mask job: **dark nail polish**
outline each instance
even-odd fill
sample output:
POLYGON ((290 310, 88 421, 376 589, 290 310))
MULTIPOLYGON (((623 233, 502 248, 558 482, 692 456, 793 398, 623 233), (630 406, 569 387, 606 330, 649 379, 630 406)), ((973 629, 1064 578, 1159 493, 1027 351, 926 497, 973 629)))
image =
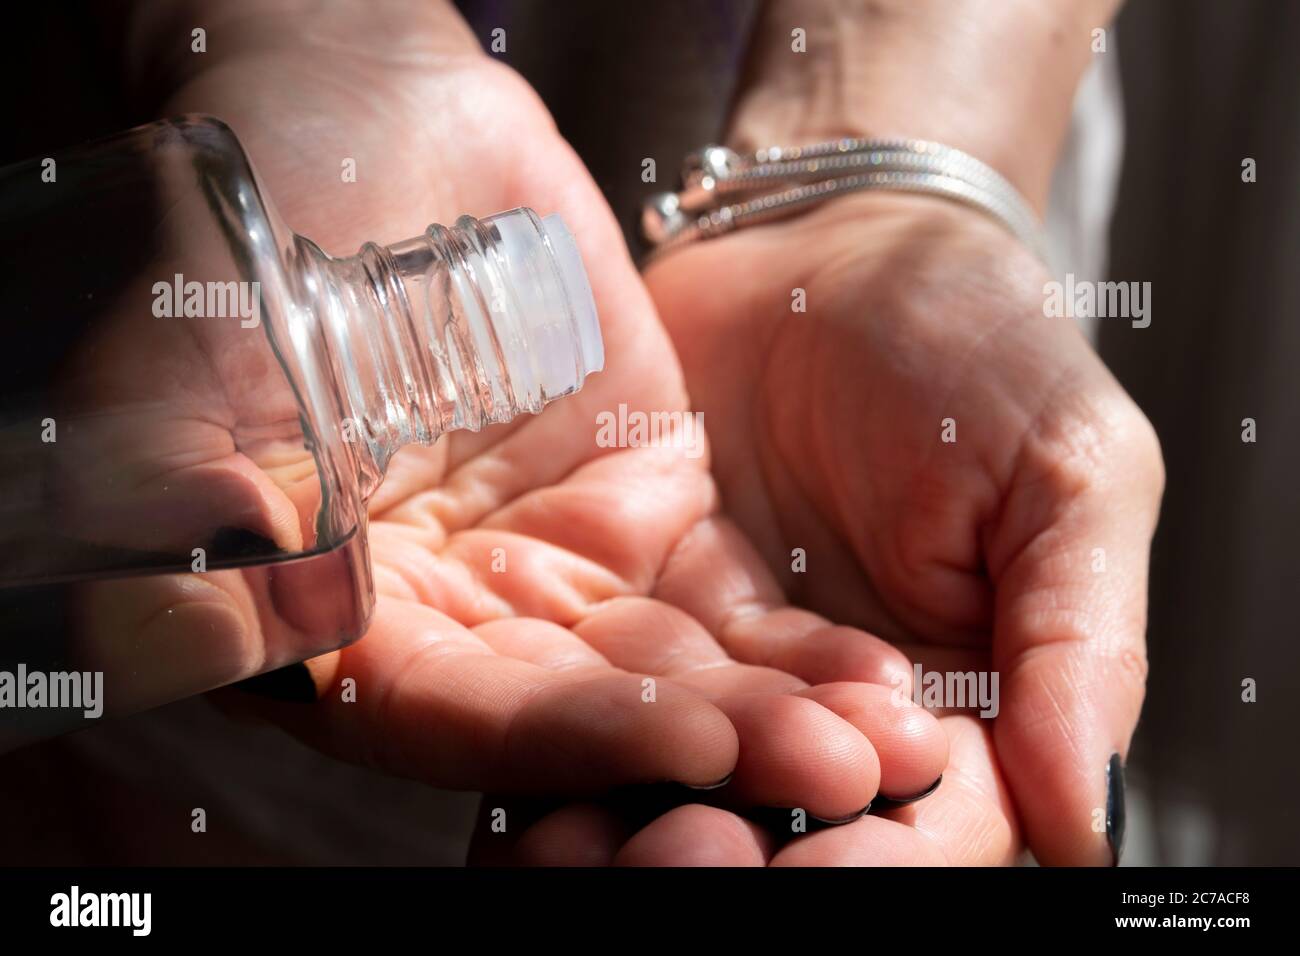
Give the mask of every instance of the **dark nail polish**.
POLYGON ((710 791, 719 789, 731 783, 734 777, 734 772, 728 774, 718 782, 705 785, 682 784, 686 789, 694 791, 710 791))
POLYGON ((706 785, 696 785, 667 780, 658 782, 626 785, 618 787, 606 794, 605 802, 625 818, 642 825, 680 806, 691 804, 715 805, 720 800, 714 794, 732 781, 734 774, 729 774, 720 781, 706 785))
POLYGON ((685 805, 707 802, 698 792, 698 788, 692 788, 685 784, 667 780, 655 782, 621 785, 606 792, 599 802, 614 812, 633 833, 674 809, 685 805))
POLYGON ((805 811, 804 829, 797 832, 792 830, 795 808, 771 807, 754 807, 743 811, 742 815, 776 835, 788 838, 793 838, 854 822, 866 815, 871 808, 871 803, 862 809, 841 818, 831 819, 818 817, 805 811))
POLYGON ((300 662, 240 681, 233 685, 239 689, 268 699, 286 702, 309 703, 317 700, 317 691, 315 682, 307 666, 300 662))
POLYGON ((873 806, 873 802, 868 804, 860 810, 852 813, 844 817, 835 819, 822 818, 810 814, 809 819, 824 827, 835 827, 844 825, 855 821, 868 814, 871 810, 873 806))
POLYGON ((1123 848, 1126 821, 1124 769, 1119 753, 1114 753, 1110 759, 1106 771, 1107 786, 1106 829, 1107 837, 1113 856, 1112 865, 1118 866, 1123 848))
POLYGON ((934 782, 921 792, 910 796, 899 798, 878 797, 871 807, 872 811, 876 813, 884 812, 902 807, 919 801, 933 794, 939 787, 943 779, 941 774, 934 782))

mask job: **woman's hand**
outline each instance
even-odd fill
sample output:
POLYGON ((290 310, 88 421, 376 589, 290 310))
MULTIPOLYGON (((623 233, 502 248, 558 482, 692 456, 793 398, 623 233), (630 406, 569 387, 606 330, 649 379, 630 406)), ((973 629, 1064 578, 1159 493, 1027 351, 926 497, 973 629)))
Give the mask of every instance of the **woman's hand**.
POLYGON ((568 804, 554 809, 493 797, 485 797, 469 856, 471 865, 578 866, 861 866, 1010 865, 1023 848, 1012 802, 999 773, 988 725, 971 716, 953 715, 940 720, 949 744, 950 761, 938 786, 922 799, 893 809, 879 810, 841 826, 794 829, 798 818, 791 812, 736 812, 717 803, 685 803, 663 811, 638 793, 619 799, 568 804), (526 824, 501 834, 493 828, 502 810, 509 819, 522 816, 526 824))
MULTIPOLYGON (((1122 815, 1111 811, 1111 755, 1126 754, 1144 694, 1147 563, 1164 473, 1154 432, 1069 320, 1044 317, 1044 269, 1022 246, 980 214, 944 201, 901 194, 864 193, 841 198, 804 215, 670 253, 650 266, 646 279, 681 356, 693 400, 715 427, 715 469, 725 506, 757 544, 796 601, 894 641, 931 671, 997 671, 1001 701, 992 737, 1031 849, 1043 863, 1108 863, 1117 858, 1122 815), (790 573, 791 549, 806 550, 807 572, 790 573), (807 311, 791 310, 798 289, 807 311)), ((967 151, 1000 171, 1041 211, 1077 88, 1117 0, 887 0, 854 8, 829 0, 772 0, 763 8, 726 142, 739 149, 804 144, 846 136, 927 138, 967 151), (791 27, 805 29, 807 53, 791 52, 791 27)))
MULTIPOLYGON (((809 689, 819 674, 885 685, 910 678, 906 659, 879 640, 790 607, 743 536, 719 517, 707 456, 691 458, 682 447, 604 448, 596 442, 598 413, 619 409, 683 413, 689 406, 679 364, 599 192, 526 83, 482 54, 455 12, 441 4, 403 3, 323 8, 306 17, 293 4, 231 3, 203 13, 210 52, 172 65, 184 77, 167 110, 211 112, 227 121, 242 139, 290 227, 337 254, 351 253, 363 240, 394 241, 464 213, 483 215, 520 205, 561 214, 581 245, 602 323, 608 364, 581 392, 533 418, 400 453, 370 507, 372 555, 379 598, 374 623, 363 641, 309 664, 320 698, 316 704, 259 702, 258 709, 333 754, 450 787, 563 792, 598 791, 615 784, 671 780, 698 788, 729 779, 728 797, 739 805, 798 806, 814 816, 841 818, 859 811, 880 792, 902 796, 928 786, 945 766, 947 742, 934 719, 915 707, 891 707, 888 688, 860 683, 809 689), (356 160, 356 183, 340 182, 344 157, 356 160), (356 703, 343 701, 343 679, 356 681, 356 703)), ((189 20, 181 7, 176 17, 144 24, 146 35, 189 20)))
POLYGON ((1126 752, 1142 701, 1147 560, 1164 477, 1154 432, 1069 320, 1043 317, 1043 268, 1015 240, 977 213, 931 198, 860 193, 791 220, 747 230, 667 254, 649 268, 646 279, 682 357, 694 401, 709 421, 734 423, 714 430, 715 471, 729 512, 752 534, 788 592, 810 608, 883 636, 934 670, 994 670, 1000 674, 1001 710, 993 727, 998 755, 1035 852, 1043 862, 1102 862, 1112 855, 1094 822, 1106 818, 1108 760, 1126 752), (789 572, 794 548, 807 551, 807 573, 789 572), (791 310, 794 290, 802 290, 807 312, 791 310))

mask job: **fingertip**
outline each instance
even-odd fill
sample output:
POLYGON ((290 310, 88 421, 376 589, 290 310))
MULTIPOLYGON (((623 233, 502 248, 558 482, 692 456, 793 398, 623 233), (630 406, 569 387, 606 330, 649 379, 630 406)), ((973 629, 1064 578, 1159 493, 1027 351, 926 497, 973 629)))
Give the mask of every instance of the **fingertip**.
POLYGON ((882 736, 876 751, 880 754, 882 769, 882 794, 895 800, 910 799, 930 789, 948 766, 950 755, 948 736, 934 715, 919 707, 908 706, 897 709, 887 733, 882 736))
POLYGON ((510 862, 520 866, 601 867, 611 865, 627 834, 627 828, 616 814, 596 804, 580 803, 561 808, 529 827, 514 846, 510 862))
MULTIPOLYGON (((1029 846, 1040 865, 1111 866, 1116 859, 1117 827, 1115 786, 1122 786, 1122 775, 1111 774, 1112 758, 1120 748, 1113 740, 1094 688, 1087 682, 1069 678, 1059 669, 1040 659, 1018 669, 1006 684, 1003 707, 993 731, 1000 765, 1016 800, 1029 846)), ((1118 820, 1123 820, 1122 795, 1118 797, 1120 809, 1118 820)))
POLYGON ((877 817, 865 817, 861 820, 834 829, 821 831, 794 841, 777 853, 771 862, 771 866, 819 867, 830 866, 943 866, 948 864, 942 852, 915 828, 877 817))
POLYGON ((742 744, 734 779, 727 789, 729 798, 744 805, 799 808, 818 818, 835 821, 863 811, 877 793, 881 770, 873 745, 856 727, 816 701, 797 695, 755 695, 715 701, 734 724, 742 744))
POLYGON ((860 682, 901 689, 902 693, 911 695, 913 681, 911 661, 891 644, 862 630, 844 626, 825 626, 812 631, 795 640, 789 640, 771 661, 771 665, 795 674, 812 684, 846 681, 860 682))
POLYGON ((871 742, 879 762, 879 790, 883 797, 899 800, 913 797, 931 786, 947 766, 949 758, 948 738, 937 718, 889 689, 874 685, 851 682, 838 682, 801 690, 798 695, 815 700, 857 728, 871 742))
POLYGON ((691 804, 676 808, 660 817, 635 834, 615 856, 614 863, 620 866, 695 866, 757 867, 765 865, 773 847, 772 838, 759 827, 726 810, 697 804, 691 804))
MULTIPOLYGON (((531 705, 548 724, 544 738, 556 758, 591 779, 587 782, 604 786, 669 780, 695 787, 713 786, 735 770, 740 751, 738 732, 726 714, 708 701, 668 682, 635 675, 619 675, 557 685, 531 705), (581 751, 573 750, 574 741, 584 741, 581 751), (551 715, 562 712, 560 720, 551 715)), ((527 734, 515 735, 520 747, 528 750, 528 765, 555 766, 549 759, 539 758, 536 748, 540 741, 527 734)))

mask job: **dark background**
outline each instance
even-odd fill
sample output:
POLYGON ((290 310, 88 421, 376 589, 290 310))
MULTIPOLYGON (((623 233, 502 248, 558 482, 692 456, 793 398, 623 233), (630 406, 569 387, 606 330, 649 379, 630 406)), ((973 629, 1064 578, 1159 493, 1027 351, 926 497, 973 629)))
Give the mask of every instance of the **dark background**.
MULTIPOLYGON (((1123 176, 1111 232, 1111 278, 1153 283, 1153 323, 1140 331, 1122 323, 1102 324, 1100 352, 1157 427, 1166 460, 1169 483, 1153 557, 1149 694, 1129 766, 1136 819, 1130 821, 1131 862, 1293 864, 1300 862, 1296 733, 1300 725, 1300 635, 1295 608, 1300 591, 1300 368, 1300 3, 1295 0, 1131 0, 1116 25, 1126 124, 1123 176), (1241 443, 1241 419, 1258 421, 1258 443, 1241 443), (1242 158, 1257 159, 1258 182, 1240 182, 1242 158), (1241 681, 1258 681, 1258 703, 1241 702, 1241 681)), ((755 7, 754 2, 498 2, 462 3, 483 42, 494 25, 545 41, 513 44, 504 58, 534 83, 628 228, 636 220, 641 194, 668 186, 681 155, 719 137, 755 7), (645 185, 633 174, 648 153, 658 160, 660 185, 645 185), (612 118, 638 116, 639 127, 612 118)), ((26 23, 0 32, 0 89, 5 90, 0 165, 155 119, 158 103, 126 95, 113 3, 65 2, 23 6, 26 23)), ((67 787, 68 775, 16 775, 14 767, 52 767, 74 746, 58 742, 32 751, 0 777, 0 807, 29 808, 49 797, 41 788, 67 787)), ((107 810, 122 818, 151 802, 128 787, 107 810)), ((212 862, 279 859, 270 847, 247 847, 241 855, 208 857, 212 862)), ((107 862, 132 861, 106 849, 107 862)), ((234 764, 231 788, 244 785, 234 764)))

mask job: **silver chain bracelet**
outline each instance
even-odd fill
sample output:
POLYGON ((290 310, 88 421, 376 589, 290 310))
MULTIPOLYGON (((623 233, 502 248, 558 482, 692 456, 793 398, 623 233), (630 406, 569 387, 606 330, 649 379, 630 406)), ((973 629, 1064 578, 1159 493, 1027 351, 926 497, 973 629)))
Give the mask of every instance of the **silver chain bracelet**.
POLYGON ((912 192, 938 196, 961 202, 989 215, 1045 260, 1045 249, 1036 215, 1014 186, 988 165, 959 150, 919 139, 845 139, 801 147, 770 147, 745 156, 721 146, 709 146, 687 157, 682 174, 683 188, 675 193, 659 193, 647 199, 642 212, 642 231, 656 250, 718 236, 742 227, 770 221, 844 193, 872 189, 912 192))

